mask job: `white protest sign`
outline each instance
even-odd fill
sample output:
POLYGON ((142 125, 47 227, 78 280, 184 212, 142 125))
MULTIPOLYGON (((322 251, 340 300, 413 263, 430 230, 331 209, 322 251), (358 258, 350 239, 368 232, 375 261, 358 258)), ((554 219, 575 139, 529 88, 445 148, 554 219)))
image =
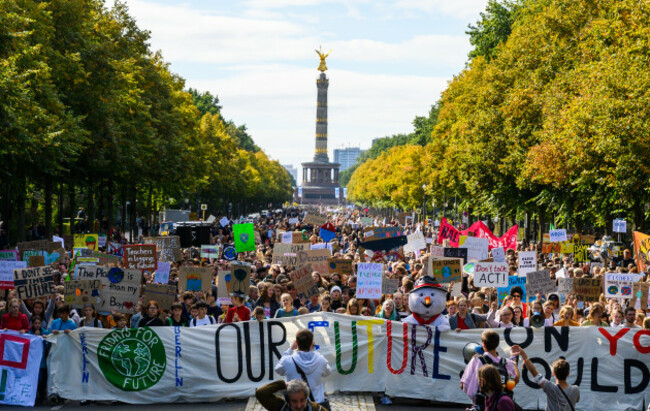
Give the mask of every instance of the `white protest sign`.
POLYGON ((473 260, 476 261, 480 261, 488 259, 488 254, 489 240, 486 238, 460 236, 459 243, 458 247, 467 248, 467 261, 473 260))
POLYGON ((293 232, 285 232, 283 233, 282 234, 282 243, 289 244, 291 244, 293 241, 293 232))
POLYGON ((519 252, 519 256, 518 275, 522 277, 527 275, 526 274, 530 272, 536 271, 537 267, 537 255, 536 251, 523 251, 519 252))
POLYGON ((618 233, 626 233, 627 229, 626 228, 626 221, 621 219, 616 219, 614 220, 613 221, 613 232, 618 233))
POLYGON ((371 263, 359 263, 357 270, 357 282, 356 297, 362 299, 377 299, 381 298, 382 288, 382 284, 383 264, 371 263))
POLYGON ((476 262, 474 272, 474 286, 479 287, 507 287, 509 282, 509 265, 503 262, 476 262))
POLYGON ((216 216, 212 215, 210 215, 206 221, 211 224, 215 222, 216 220, 216 216))
POLYGON ((502 247, 497 247, 492 249, 492 255, 494 262, 505 262, 505 255, 504 248, 502 247))
POLYGON ((558 229, 556 230, 550 230, 549 232, 549 236, 550 242, 563 242, 567 241, 567 236, 566 229, 558 229))
POLYGON ((65 248, 65 243, 64 238, 54 235, 53 236, 53 241, 60 242, 62 248, 65 248))
POLYGON ((573 278, 558 278, 558 293, 566 295, 567 294, 571 294, 573 291, 573 278))
POLYGON ((154 280, 155 283, 164 284, 169 284, 169 278, 171 266, 171 262, 158 262, 158 267, 155 273, 154 280))
POLYGON ((27 261, 0 261, 0 289, 14 289, 14 279, 13 270, 18 269, 22 269, 27 268, 27 261))
POLYGON ((3 349, 0 355, 0 404, 30 407, 34 406, 39 384, 39 372, 43 351, 43 338, 39 335, 23 334, 9 329, 9 331, 0 331, 0 344, 3 349))
POLYGON ((409 251, 414 253, 426 247, 426 242, 423 234, 421 231, 417 231, 407 236, 407 243, 404 247, 404 252, 408 253, 409 251))
POLYGON ((219 222, 222 227, 226 227, 230 222, 230 221, 227 217, 223 217, 219 222))
POLYGON ((433 246, 432 244, 430 252, 431 258, 437 259, 441 259, 444 258, 444 247, 438 246, 433 246))
POLYGON ((642 277, 642 274, 605 273, 605 298, 616 298, 631 299, 633 296, 633 284, 639 282, 642 277))
POLYGON ((289 224, 290 224, 294 225, 299 223, 299 219, 297 218, 291 218, 288 220, 289 224))
POLYGON ((98 247, 105 247, 106 245, 107 239, 107 235, 105 234, 98 234, 98 247))
POLYGON ((555 281, 550 277, 550 273, 545 270, 543 271, 535 271, 527 273, 526 278, 526 290, 529 296, 532 296, 538 293, 545 294, 557 291, 557 287, 555 281))

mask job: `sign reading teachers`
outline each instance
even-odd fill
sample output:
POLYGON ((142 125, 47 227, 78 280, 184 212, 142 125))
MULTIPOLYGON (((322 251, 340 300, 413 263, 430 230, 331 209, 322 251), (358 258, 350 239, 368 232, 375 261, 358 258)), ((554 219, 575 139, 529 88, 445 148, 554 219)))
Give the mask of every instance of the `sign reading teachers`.
POLYGON ((21 269, 16 269, 13 271, 14 279, 14 286, 16 290, 18 298, 22 300, 27 299, 41 297, 48 297, 55 294, 55 288, 53 275, 54 271, 50 266, 45 266, 41 267, 33 267, 21 269))
POLYGON ((124 246, 124 267, 131 269, 154 271, 157 269, 157 261, 156 244, 138 244, 136 245, 130 245, 124 246))

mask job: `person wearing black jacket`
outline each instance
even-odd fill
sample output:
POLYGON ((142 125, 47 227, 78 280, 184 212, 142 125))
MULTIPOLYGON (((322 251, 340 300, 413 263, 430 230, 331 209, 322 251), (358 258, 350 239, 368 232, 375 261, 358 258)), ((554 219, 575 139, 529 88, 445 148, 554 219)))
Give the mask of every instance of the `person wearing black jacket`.
POLYGON ((138 328, 148 326, 148 327, 155 326, 163 326, 165 325, 159 317, 160 310, 159 305, 155 300, 150 300, 146 305, 141 319, 138 324, 138 328))

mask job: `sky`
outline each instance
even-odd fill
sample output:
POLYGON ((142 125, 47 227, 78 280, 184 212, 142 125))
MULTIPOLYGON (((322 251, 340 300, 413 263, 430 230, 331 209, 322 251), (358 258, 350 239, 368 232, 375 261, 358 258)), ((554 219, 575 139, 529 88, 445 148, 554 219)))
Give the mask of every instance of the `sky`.
POLYGON ((222 106, 222 117, 239 125, 245 124, 256 143, 273 159, 298 167, 301 162, 311 161, 314 155, 318 57, 314 50, 332 51, 327 60, 329 81, 328 148, 331 162, 334 148, 352 147, 369 148, 373 138, 411 132, 413 118, 427 114, 451 79, 464 68, 470 48, 467 25, 476 23, 488 0, 227 0, 126 0, 131 15, 135 17, 139 27, 151 31, 151 49, 161 51, 165 60, 171 63, 171 70, 186 79, 186 86, 217 95, 222 106))

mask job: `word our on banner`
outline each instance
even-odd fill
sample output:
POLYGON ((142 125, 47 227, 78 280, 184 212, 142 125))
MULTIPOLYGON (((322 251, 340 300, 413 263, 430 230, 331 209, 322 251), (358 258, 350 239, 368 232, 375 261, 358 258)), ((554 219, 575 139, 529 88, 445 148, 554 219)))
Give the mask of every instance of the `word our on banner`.
MULTIPOLYGON (((252 322, 230 323, 212 327, 158 327, 117 330, 83 328, 48 338, 53 344, 49 359, 52 369, 66 369, 65 373, 50 374, 52 392, 71 400, 112 400, 117 398, 126 403, 168 403, 176 401, 217 401, 224 398, 250 397, 259 386, 281 378, 274 369, 282 354, 294 340, 297 330, 311 327, 315 336, 315 343, 332 368, 332 375, 323 379, 327 393, 335 391, 384 392, 388 395, 468 405, 469 399, 459 388, 459 378, 466 365, 462 351, 471 343, 480 345, 482 329, 466 330, 459 333, 380 319, 329 313, 314 313, 295 317, 252 322)), ((580 410, 643 409, 644 400, 650 396, 647 357, 650 350, 650 330, 595 327, 555 327, 527 328, 494 328, 501 341, 496 351, 502 356, 508 357, 511 345, 518 344, 525 348, 539 370, 547 370, 549 378, 552 363, 562 355, 572 369, 569 382, 580 386, 580 410), (612 395, 616 395, 616 405, 612 405, 612 395)), ((529 374, 523 371, 521 381, 514 390, 517 403, 525 409, 545 409, 546 395, 533 382, 529 374)))
POLYGON ((31 298, 44 297, 48 297, 55 294, 54 276, 54 270, 49 266, 33 267, 13 270, 14 280, 14 286, 16 290, 18 298, 22 300, 31 298))
POLYGON ((155 244, 138 244, 134 245, 128 245, 124 246, 124 264, 125 268, 141 270, 155 271, 157 268, 157 253, 155 244))
POLYGON ((491 262, 477 262, 475 265, 473 282, 475 287, 507 287, 509 282, 509 267, 507 263, 491 262))
POLYGON ((43 337, 29 334, 21 334, 11 331, 0 331, 0 352, 0 404, 22 406, 34 406, 36 398, 40 365, 43 352, 43 337))
POLYGON ((377 299, 381 298, 382 290, 382 286, 383 264, 371 263, 359 263, 357 269, 357 282, 356 297, 363 299, 377 299))

